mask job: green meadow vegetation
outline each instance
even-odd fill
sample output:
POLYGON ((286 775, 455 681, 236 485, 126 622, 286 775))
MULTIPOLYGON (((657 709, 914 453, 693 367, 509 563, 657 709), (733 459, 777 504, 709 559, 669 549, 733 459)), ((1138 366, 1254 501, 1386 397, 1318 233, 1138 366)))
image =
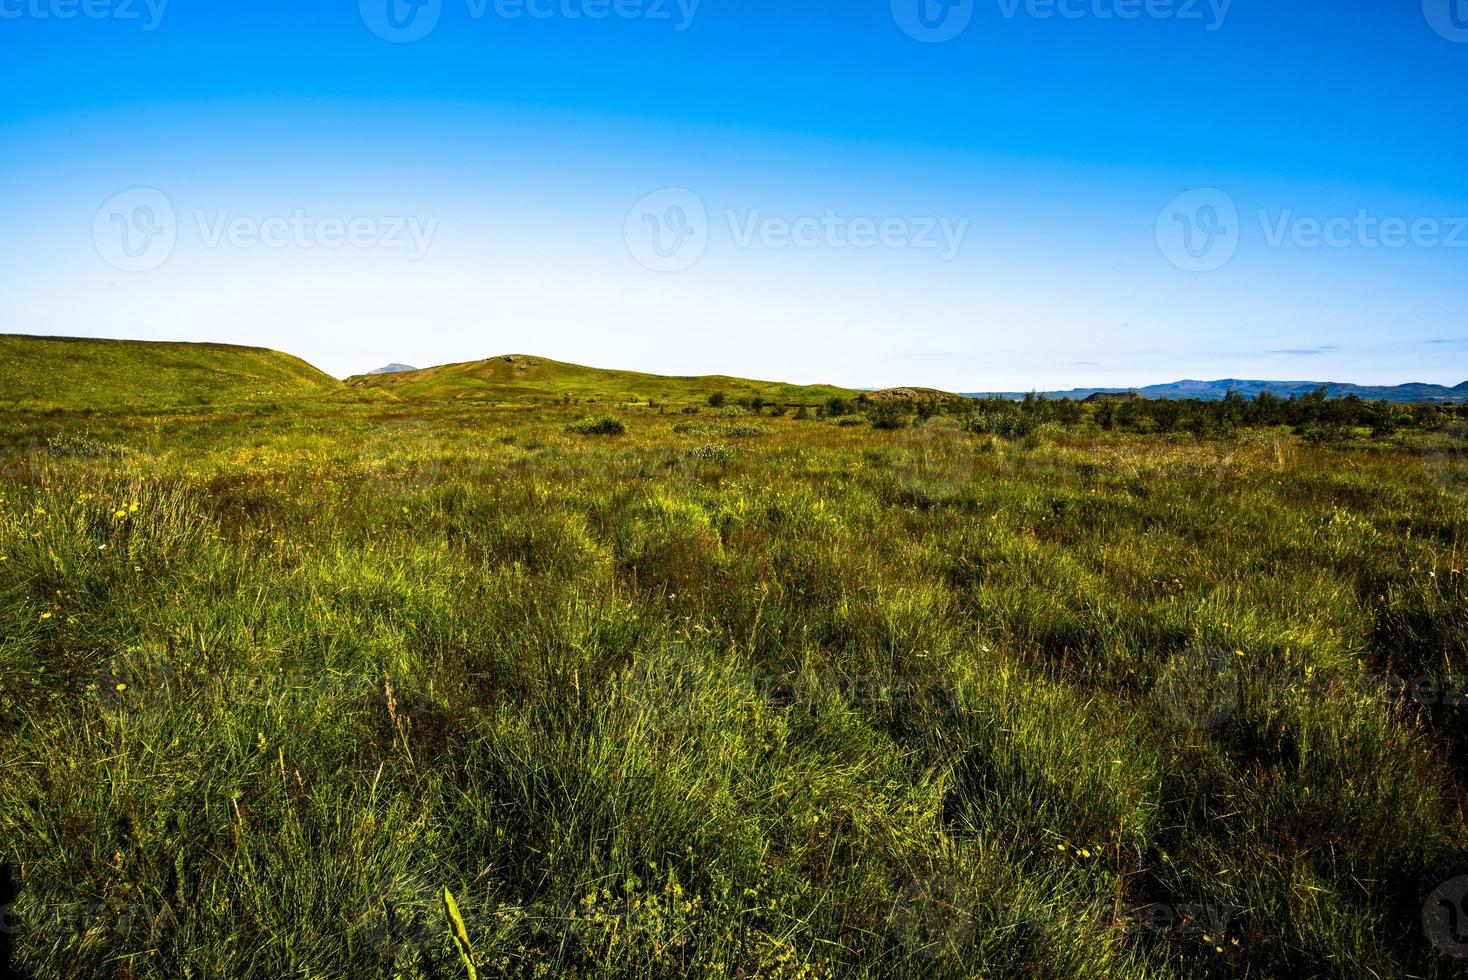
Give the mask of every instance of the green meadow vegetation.
POLYGON ((781 402, 810 402, 858 394, 853 391, 826 385, 806 386, 717 376, 695 377, 674 377, 586 367, 528 355, 507 355, 479 361, 389 374, 353 376, 346 381, 350 386, 366 388, 414 401, 465 401, 483 404, 507 404, 577 400, 612 403, 664 403, 702 400, 714 396, 781 402))
POLYGON ((260 405, 302 397, 342 397, 341 383, 296 357, 270 350, 228 345, 34 337, 0 334, 0 408, 30 411, 112 411, 134 409, 146 411, 214 405, 260 405))
MULTIPOLYGON (((270 357, 179 351, 173 375, 120 357, 85 370, 98 391, 5 378, 0 420, 0 858, 14 869, 19 895, 1 920, 22 974, 39 978, 614 977, 1432 978, 1461 975, 1468 930, 1455 880, 1465 874, 1468 468, 1461 411, 1324 400, 1168 404, 883 400, 851 391, 588 376, 519 393, 512 375, 476 389, 462 376, 345 386, 270 357), (224 375, 208 386, 191 379, 195 359, 224 375)), ((17 359, 50 354, 2 337, 17 359)))

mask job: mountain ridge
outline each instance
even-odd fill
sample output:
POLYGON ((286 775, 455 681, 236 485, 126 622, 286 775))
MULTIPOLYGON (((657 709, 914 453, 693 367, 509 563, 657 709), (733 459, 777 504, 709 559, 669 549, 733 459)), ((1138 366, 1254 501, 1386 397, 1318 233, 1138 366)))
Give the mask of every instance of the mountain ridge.
MULTIPOLYGON (((1361 385, 1345 382, 1299 381, 1274 381, 1254 379, 1222 379, 1211 381, 1185 379, 1179 381, 1132 388, 1100 387, 1040 392, 1035 393, 1048 398, 1064 398, 1080 400, 1096 395, 1121 395, 1133 393, 1147 399, 1180 399, 1189 398, 1207 401, 1221 400, 1231 390, 1246 398, 1252 398, 1263 392, 1282 398, 1301 397, 1324 388, 1328 397, 1345 397, 1354 395, 1365 400, 1383 400, 1403 403, 1468 401, 1468 380, 1453 387, 1412 381, 1397 385, 1361 385)), ((965 397, 1024 398, 1026 392, 965 392, 965 397)))

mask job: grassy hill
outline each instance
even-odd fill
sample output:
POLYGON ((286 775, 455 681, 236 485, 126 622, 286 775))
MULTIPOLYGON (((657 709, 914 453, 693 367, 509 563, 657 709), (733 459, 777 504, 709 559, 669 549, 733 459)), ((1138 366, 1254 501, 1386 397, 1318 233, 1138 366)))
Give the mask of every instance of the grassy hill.
POLYGON ((218 344, 153 342, 11 335, 0 335, 0 408, 40 410, 176 408, 199 405, 226 405, 281 401, 343 392, 342 383, 294 356, 267 349, 218 344))
POLYGON ((267 349, 221 344, 113 340, 0 334, 0 409, 117 411, 262 404, 327 397, 344 401, 500 404, 555 403, 567 400, 613 404, 703 404, 714 392, 722 392, 732 401, 757 397, 771 403, 816 405, 832 397, 886 399, 946 399, 958 396, 914 387, 871 393, 828 385, 803 385, 719 376, 682 377, 588 367, 527 355, 506 355, 472 362, 353 376, 346 385, 295 356, 267 349))
POLYGON ((498 403, 533 401, 554 402, 569 396, 575 400, 620 403, 692 404, 705 402, 711 393, 722 391, 732 400, 758 397, 770 402, 815 404, 835 396, 856 397, 858 391, 826 385, 801 385, 717 376, 678 377, 588 367, 527 355, 506 355, 483 360, 388 374, 354 376, 347 381, 353 386, 382 388, 405 399, 436 402, 467 401, 498 403))

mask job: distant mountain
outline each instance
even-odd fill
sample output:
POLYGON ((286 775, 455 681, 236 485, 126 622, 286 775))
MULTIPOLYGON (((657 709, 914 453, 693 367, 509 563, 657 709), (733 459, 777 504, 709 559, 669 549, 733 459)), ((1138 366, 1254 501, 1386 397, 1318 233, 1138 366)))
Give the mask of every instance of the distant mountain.
MULTIPOLYGON (((1468 381, 1453 387, 1421 383, 1410 383, 1393 386, 1365 386, 1348 383, 1303 381, 1276 381, 1223 379, 1214 381, 1186 380, 1131 389, 1119 388, 1085 388, 1042 393, 1045 397, 1083 400, 1098 395, 1119 395, 1133 392, 1147 399, 1196 399, 1206 401, 1221 400, 1231 390, 1250 400, 1264 391, 1281 398, 1305 395, 1323 387, 1329 397, 1356 396, 1366 400, 1383 400, 1406 403, 1437 402, 1468 402, 1468 381)), ((1023 398, 1024 392, 994 392, 990 393, 966 393, 968 397, 990 397, 1023 398)))
POLYGON ((415 367, 399 363, 393 363, 365 373, 372 375, 377 375, 416 371, 415 367))

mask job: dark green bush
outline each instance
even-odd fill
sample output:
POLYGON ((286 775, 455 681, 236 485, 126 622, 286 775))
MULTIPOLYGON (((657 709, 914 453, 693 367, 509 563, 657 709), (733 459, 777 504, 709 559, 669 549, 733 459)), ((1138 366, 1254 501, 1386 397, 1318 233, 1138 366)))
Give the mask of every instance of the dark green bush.
POLYGON ((873 428, 881 430, 893 430, 905 428, 909 425, 909 418, 902 405, 893 401, 879 403, 869 414, 873 428))
POLYGON ((621 420, 608 416, 585 418, 568 424, 565 429, 566 433, 582 435, 619 435, 624 434, 626 430, 625 425, 621 420))

